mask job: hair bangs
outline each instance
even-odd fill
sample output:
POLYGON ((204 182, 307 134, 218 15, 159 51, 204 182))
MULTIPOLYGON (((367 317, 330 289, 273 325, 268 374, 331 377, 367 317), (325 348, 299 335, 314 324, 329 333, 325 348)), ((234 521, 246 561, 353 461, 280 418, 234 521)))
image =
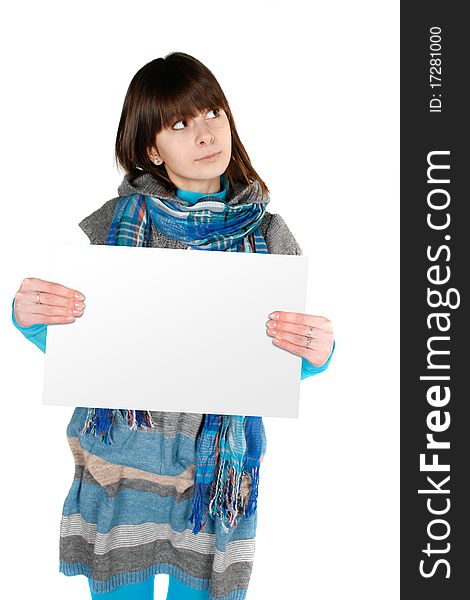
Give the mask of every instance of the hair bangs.
POLYGON ((183 82, 179 81, 173 86, 161 86, 160 91, 160 97, 158 101, 160 112, 159 118, 161 129, 169 128, 176 122, 180 120, 186 120, 194 118, 204 111, 216 108, 221 108, 226 112, 230 111, 222 91, 210 83, 205 81, 206 85, 202 85, 198 79, 191 81, 187 80, 183 82), (162 87, 165 88, 163 93, 162 87))

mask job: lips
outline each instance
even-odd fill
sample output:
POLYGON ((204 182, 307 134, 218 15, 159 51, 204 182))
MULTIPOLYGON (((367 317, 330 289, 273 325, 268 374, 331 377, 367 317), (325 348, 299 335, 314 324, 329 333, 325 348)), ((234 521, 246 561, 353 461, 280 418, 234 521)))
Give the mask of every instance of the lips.
POLYGON ((220 150, 219 152, 215 152, 208 154, 205 156, 200 158, 195 160, 202 160, 217 156, 218 155, 222 152, 220 150))

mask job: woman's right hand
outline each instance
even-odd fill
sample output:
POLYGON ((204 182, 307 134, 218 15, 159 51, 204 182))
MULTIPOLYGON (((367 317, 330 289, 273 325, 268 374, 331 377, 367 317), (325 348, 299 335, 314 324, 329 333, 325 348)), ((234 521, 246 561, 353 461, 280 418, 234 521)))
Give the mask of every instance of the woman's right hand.
POLYGON ((28 327, 34 324, 60 324, 73 322, 77 316, 82 316, 84 309, 84 295, 78 291, 56 283, 36 278, 25 278, 22 282, 19 289, 15 294, 14 315, 17 322, 21 327, 28 327), (40 303, 36 300, 39 292, 40 303))

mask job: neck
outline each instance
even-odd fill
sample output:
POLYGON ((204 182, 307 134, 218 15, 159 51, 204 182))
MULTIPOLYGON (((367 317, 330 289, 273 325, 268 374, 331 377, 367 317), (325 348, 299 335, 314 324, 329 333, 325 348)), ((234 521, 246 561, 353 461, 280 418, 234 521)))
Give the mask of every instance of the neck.
POLYGON ((171 177, 172 181, 178 189, 186 190, 192 192, 206 194, 218 193, 221 189, 221 176, 216 177, 208 180, 199 180, 185 179, 177 177, 171 177))
POLYGON ((219 187, 220 191, 216 192, 204 192, 194 191, 186 189, 181 188, 177 188, 176 195, 180 198, 192 204, 196 203, 199 199, 199 198, 210 195, 212 197, 222 200, 226 200, 228 191, 227 189, 228 183, 225 179, 225 175, 221 175, 220 178, 219 187))

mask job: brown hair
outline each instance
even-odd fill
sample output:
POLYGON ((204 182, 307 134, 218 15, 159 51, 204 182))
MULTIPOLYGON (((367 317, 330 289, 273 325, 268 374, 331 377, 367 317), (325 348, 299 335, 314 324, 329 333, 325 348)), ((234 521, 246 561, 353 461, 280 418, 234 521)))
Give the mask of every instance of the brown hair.
POLYGON ((134 76, 126 93, 117 133, 115 147, 115 158, 119 168, 119 163, 131 179, 144 172, 148 172, 167 188, 174 191, 176 186, 168 177, 164 165, 155 165, 148 156, 147 149, 154 146, 156 134, 166 127, 170 127, 176 120, 196 117, 198 113, 215 108, 222 108, 227 115, 231 130, 232 146, 231 160, 225 172, 233 190, 235 182, 248 184, 255 180, 259 182, 265 196, 269 191, 266 185, 257 174, 238 135, 233 117, 227 100, 218 82, 210 70, 198 60, 187 54, 179 52, 173 52, 164 57, 153 60, 142 67, 134 76))

